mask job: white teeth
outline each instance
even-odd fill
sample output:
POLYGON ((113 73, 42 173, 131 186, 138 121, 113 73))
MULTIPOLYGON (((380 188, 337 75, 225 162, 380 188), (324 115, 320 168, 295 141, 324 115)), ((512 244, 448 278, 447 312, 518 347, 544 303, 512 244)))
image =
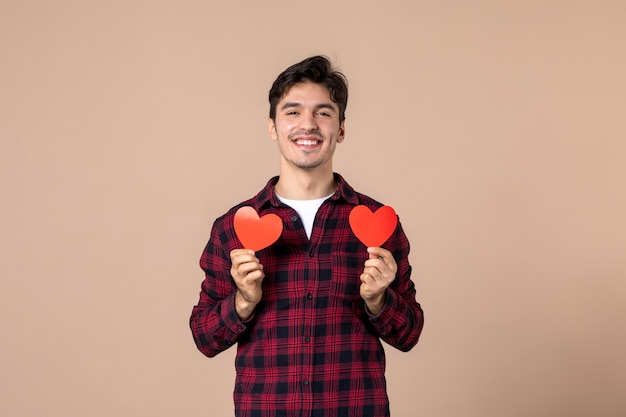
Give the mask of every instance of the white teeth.
POLYGON ((299 145, 307 146, 311 146, 316 145, 318 141, 314 140, 298 140, 296 143, 299 145))

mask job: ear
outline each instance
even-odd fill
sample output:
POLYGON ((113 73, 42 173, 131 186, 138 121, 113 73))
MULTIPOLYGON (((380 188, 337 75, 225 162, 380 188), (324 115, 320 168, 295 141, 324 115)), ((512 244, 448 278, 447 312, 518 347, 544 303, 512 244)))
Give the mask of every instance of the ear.
POLYGON ((337 143, 342 143, 345 137, 345 120, 340 123, 339 132, 337 139, 337 143))
POLYGON ((276 141, 277 141, 278 137, 274 120, 271 119, 273 118, 268 118, 268 129, 271 140, 276 141))

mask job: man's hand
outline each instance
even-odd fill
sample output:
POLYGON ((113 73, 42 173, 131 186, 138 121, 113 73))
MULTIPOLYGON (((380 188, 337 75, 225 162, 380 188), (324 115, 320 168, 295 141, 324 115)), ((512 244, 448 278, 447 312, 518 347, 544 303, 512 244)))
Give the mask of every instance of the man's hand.
POLYGON ((394 281, 397 270, 397 265, 392 255, 388 250, 378 247, 368 247, 369 258, 365 263, 365 267, 360 279, 362 283, 360 287, 360 295, 364 300, 370 312, 375 315, 381 311, 386 299, 386 291, 388 286, 394 281))
POLYGON ((251 317, 255 307, 260 302, 262 295, 262 282, 264 278, 263 266, 259 263, 259 259, 255 255, 254 251, 245 249, 234 249, 230 254, 232 266, 230 271, 238 290, 235 295, 235 308, 238 315, 241 320, 246 320, 251 317))

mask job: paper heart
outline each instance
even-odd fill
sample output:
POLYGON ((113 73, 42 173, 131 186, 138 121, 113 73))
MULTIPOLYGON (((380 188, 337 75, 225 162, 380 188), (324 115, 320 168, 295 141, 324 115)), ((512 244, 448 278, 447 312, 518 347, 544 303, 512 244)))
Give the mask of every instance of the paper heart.
POLYGON ((388 206, 381 207, 373 213, 369 208, 363 205, 358 205, 352 209, 349 218, 350 225, 355 236, 368 247, 380 247, 394 232, 396 228, 398 219, 396 214, 393 208, 388 206))
POLYGON ((281 218, 277 215, 271 213, 260 217, 254 208, 249 206, 243 206, 237 210, 234 216, 234 228, 238 238, 246 249, 250 249, 256 252, 269 246, 278 240, 283 230, 283 224, 281 218))

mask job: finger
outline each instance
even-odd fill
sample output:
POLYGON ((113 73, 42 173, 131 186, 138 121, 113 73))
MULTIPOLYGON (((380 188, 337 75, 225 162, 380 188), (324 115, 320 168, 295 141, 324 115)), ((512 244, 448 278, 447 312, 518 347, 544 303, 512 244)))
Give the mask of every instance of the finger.
POLYGON ((237 265, 249 262, 259 262, 259 259, 255 255, 254 251, 244 250, 235 250, 231 252, 231 262, 236 265, 237 265))
POLYGON ((263 280, 265 275, 264 274, 262 270, 255 270, 246 274, 243 280, 248 284, 252 284, 256 282, 259 282, 263 280))
POLYGON ((247 249, 233 249, 230 253, 230 260, 234 262, 237 258, 238 259, 257 258, 253 250, 247 249))
POLYGON ((243 255, 255 255, 255 252, 249 249, 235 249, 230 252, 230 256, 231 258, 243 255))
POLYGON ((363 269, 363 273, 366 274, 367 274, 372 277, 373 280, 379 279, 377 278, 383 275, 382 274, 379 269, 373 266, 367 266, 363 269))
POLYGON ((237 272, 241 274, 242 275, 246 275, 252 272, 262 270, 263 266, 259 263, 256 261, 249 261, 251 262, 247 262, 240 264, 237 268, 237 272))
POLYGON ((375 279, 386 279, 394 275, 393 270, 386 264, 382 260, 376 259, 372 259, 367 261, 366 262, 364 270, 369 272, 375 279))
POLYGON ((364 284, 368 286, 372 286, 375 282, 375 280, 369 273, 365 272, 360 275, 360 281, 364 284))
POLYGON ((382 259, 376 258, 371 258, 373 259, 368 259, 364 264, 365 267, 375 268, 376 269, 381 270, 387 267, 386 263, 382 259))
POLYGON ((365 268, 361 276, 362 278, 362 281, 368 283, 370 285, 375 285, 378 280, 382 279, 382 275, 379 271, 374 268, 365 268), (364 278, 366 280, 364 281, 363 280, 364 278))
POLYGON ((381 272, 387 269, 390 273, 395 274, 397 271, 397 265, 396 261, 391 252, 383 248, 375 247, 368 248, 368 252, 370 255, 370 259, 366 263, 369 261, 373 261, 377 260, 381 261, 382 265, 378 264, 374 264, 381 270, 381 272))
POLYGON ((385 260, 391 257, 391 252, 383 248, 379 247, 369 247, 368 246, 367 251, 370 255, 370 259, 374 259, 376 258, 380 259, 385 260))
POLYGON ((360 277, 362 283, 359 289, 360 295, 365 299, 370 299, 375 296, 382 291, 385 287, 381 285, 368 274, 364 272, 360 277))
POLYGON ((393 281, 394 277, 394 273, 390 269, 386 267, 381 270, 381 269, 373 267, 366 267, 363 272, 363 273, 368 275, 371 279, 370 284, 379 287, 385 287, 389 285, 393 281))

